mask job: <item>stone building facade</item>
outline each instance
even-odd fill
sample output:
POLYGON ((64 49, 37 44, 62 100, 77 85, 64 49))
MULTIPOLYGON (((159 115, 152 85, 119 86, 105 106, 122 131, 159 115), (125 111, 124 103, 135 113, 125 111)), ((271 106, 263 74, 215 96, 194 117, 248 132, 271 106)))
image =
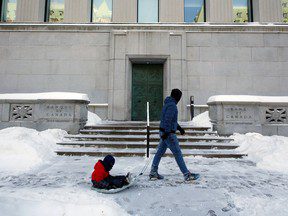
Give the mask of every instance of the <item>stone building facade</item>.
POLYGON ((185 23, 184 0, 158 0, 158 21, 154 23, 139 23, 139 15, 138 0, 113 0, 111 21, 107 23, 91 23, 91 0, 65 0, 65 6, 63 22, 59 23, 44 22, 48 3, 44 0, 18 0, 14 23, 0 22, 0 93, 14 93, 60 91, 87 93, 92 103, 108 104, 106 115, 100 117, 112 120, 142 120, 132 117, 143 111, 143 103, 149 100, 158 113, 156 100, 162 100, 174 88, 180 88, 183 92, 183 98, 179 105, 179 119, 189 120, 188 102, 191 95, 195 97, 195 104, 205 104, 210 96, 218 94, 247 94, 251 95, 288 96, 288 26, 283 20, 283 8, 281 0, 255 0, 251 2, 251 23, 233 23, 233 0, 205 0, 205 22, 193 23, 185 23), (161 66, 156 70, 155 65, 161 66))

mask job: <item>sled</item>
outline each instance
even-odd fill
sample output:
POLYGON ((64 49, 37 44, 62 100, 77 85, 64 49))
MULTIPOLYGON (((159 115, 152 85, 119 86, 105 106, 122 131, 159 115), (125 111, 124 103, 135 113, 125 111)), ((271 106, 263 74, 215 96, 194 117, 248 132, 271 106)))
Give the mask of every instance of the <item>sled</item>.
POLYGON ((99 193, 108 194, 114 194, 122 191, 129 188, 134 185, 137 180, 139 176, 140 175, 138 175, 134 177, 130 177, 129 184, 124 186, 120 188, 112 189, 108 190, 106 189, 99 189, 92 186, 91 188, 99 193))

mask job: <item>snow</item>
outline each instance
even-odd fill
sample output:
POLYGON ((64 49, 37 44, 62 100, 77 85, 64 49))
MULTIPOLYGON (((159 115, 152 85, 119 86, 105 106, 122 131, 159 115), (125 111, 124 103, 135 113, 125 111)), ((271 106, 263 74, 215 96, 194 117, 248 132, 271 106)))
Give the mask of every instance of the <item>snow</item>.
POLYGON ((275 97, 269 96, 261 96, 243 95, 217 95, 210 97, 207 102, 207 104, 211 103, 220 102, 239 102, 252 103, 254 102, 259 103, 288 103, 288 97, 286 96, 279 96, 275 97))
POLYGON ((20 216, 37 216, 41 215, 46 216, 60 216, 65 215, 69 216, 90 215, 98 215, 113 216, 117 215, 121 216, 128 215, 119 205, 112 201, 108 199, 99 197, 95 197, 95 192, 71 189, 63 188, 65 189, 46 189, 44 193, 41 189, 32 190, 20 189, 18 190, 16 195, 12 194, 6 198, 0 196, 0 215, 13 216, 11 215, 20 216))
POLYGON ((252 161, 256 163, 259 168, 287 173, 288 173, 288 165, 287 161, 288 151, 288 137, 276 136, 264 136, 260 134, 254 133, 249 133, 245 135, 239 134, 235 134, 230 138, 234 138, 236 141, 232 142, 241 146, 237 149, 239 152, 248 154, 248 158, 252 161))
POLYGON ((32 129, 17 127, 13 127, 1 130, 0 131, 0 172, 18 173, 28 171, 31 169, 43 164, 44 163, 48 163, 51 158, 55 157, 54 149, 58 140, 59 142, 63 136, 67 135, 65 131, 57 129, 51 129, 41 132, 32 129))
POLYGON ((102 121, 102 119, 96 114, 92 112, 88 111, 88 120, 86 124, 86 126, 94 126, 101 123, 102 121))
POLYGON ((209 113, 208 111, 205 112, 200 114, 194 117, 192 121, 189 122, 189 126, 190 125, 198 127, 208 127, 212 128, 212 123, 210 122, 209 113))
MULTIPOLYGON (((214 211, 217 216, 259 215, 266 216, 271 215, 286 216, 288 212, 287 204, 288 180, 288 174, 263 170, 247 159, 238 160, 232 159, 211 159, 186 157, 185 160, 189 169, 202 175, 202 180, 191 184, 183 182, 183 177, 173 158, 162 158, 159 171, 166 178, 162 181, 148 181, 148 174, 149 168, 134 186, 118 194, 100 194, 90 189, 90 178, 95 162, 103 157, 56 157, 52 163, 48 166, 41 167, 28 173, 17 175, 4 175, 0 172, 0 215, 19 215, 23 216, 38 215, 69 215, 107 215, 183 215, 208 215, 214 211)), ((139 173, 147 161, 147 159, 139 157, 124 158, 118 157, 111 173, 113 175, 124 174, 128 172, 139 173)))
MULTIPOLYGON (((42 132, 24 128, 8 128, 0 131, 0 215, 15 216, 53 215, 57 216, 91 215, 182 215, 201 215, 236 216, 259 215, 266 216, 271 215, 284 216, 288 215, 287 201, 288 181, 287 165, 285 165, 285 156, 287 159, 287 138, 278 136, 268 137, 253 133, 244 135, 236 134, 231 137, 235 139, 234 143, 241 145, 237 150, 250 154, 247 158, 239 159, 213 159, 197 157, 185 157, 184 159, 190 171, 201 174, 201 179, 193 183, 185 183, 174 158, 165 157, 161 160, 159 171, 166 178, 162 181, 148 181, 149 167, 134 186, 120 193, 107 195, 98 193, 90 189, 91 185, 90 179, 94 164, 103 157, 70 157, 56 156, 53 152, 57 141, 63 139, 65 132, 58 130, 49 130, 42 132)), ((149 160, 141 157, 117 157, 115 165, 111 172, 112 175, 125 174, 129 172, 136 174, 140 172, 149 160)))
POLYGON ((90 101, 87 95, 87 94, 76 93, 68 92, 47 92, 45 93, 29 93, 9 94, 0 94, 0 100, 81 100, 90 101))

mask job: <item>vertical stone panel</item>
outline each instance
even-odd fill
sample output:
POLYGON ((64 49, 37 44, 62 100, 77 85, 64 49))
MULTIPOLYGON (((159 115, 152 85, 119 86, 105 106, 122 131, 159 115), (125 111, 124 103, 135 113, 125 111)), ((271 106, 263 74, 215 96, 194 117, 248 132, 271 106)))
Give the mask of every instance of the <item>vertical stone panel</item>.
POLYGON ((282 11, 281 0, 254 0, 253 3, 253 9, 254 21, 259 22, 282 22, 282 11))
POLYGON ((137 0, 113 0, 113 4, 112 20, 114 23, 137 23, 137 0))
POLYGON ((232 22, 233 18, 233 0, 206 0, 206 8, 207 20, 208 22, 219 23, 223 23, 232 22))
POLYGON ((80 0, 82 1, 76 0, 65 0, 64 19, 65 22, 77 23, 86 22, 90 22, 91 10, 91 0, 80 0))
POLYGON ((159 0, 159 21, 165 23, 165 22, 167 23, 184 22, 184 0, 159 0))
POLYGON ((44 21, 45 7, 45 0, 20 0, 22 1, 17 1, 16 20, 18 22, 42 22, 44 21))

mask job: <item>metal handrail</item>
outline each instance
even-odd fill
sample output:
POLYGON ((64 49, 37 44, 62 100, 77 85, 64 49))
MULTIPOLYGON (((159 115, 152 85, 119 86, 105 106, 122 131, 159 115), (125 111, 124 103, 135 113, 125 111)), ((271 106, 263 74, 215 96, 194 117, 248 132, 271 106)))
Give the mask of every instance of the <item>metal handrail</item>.
POLYGON ((147 102, 147 138, 146 140, 147 144, 146 155, 148 159, 149 157, 150 141, 150 118, 149 114, 150 116, 149 111, 149 102, 147 102))
POLYGON ((194 117, 194 112, 195 114, 194 109, 194 96, 190 96, 190 111, 191 121, 192 121, 194 117))

